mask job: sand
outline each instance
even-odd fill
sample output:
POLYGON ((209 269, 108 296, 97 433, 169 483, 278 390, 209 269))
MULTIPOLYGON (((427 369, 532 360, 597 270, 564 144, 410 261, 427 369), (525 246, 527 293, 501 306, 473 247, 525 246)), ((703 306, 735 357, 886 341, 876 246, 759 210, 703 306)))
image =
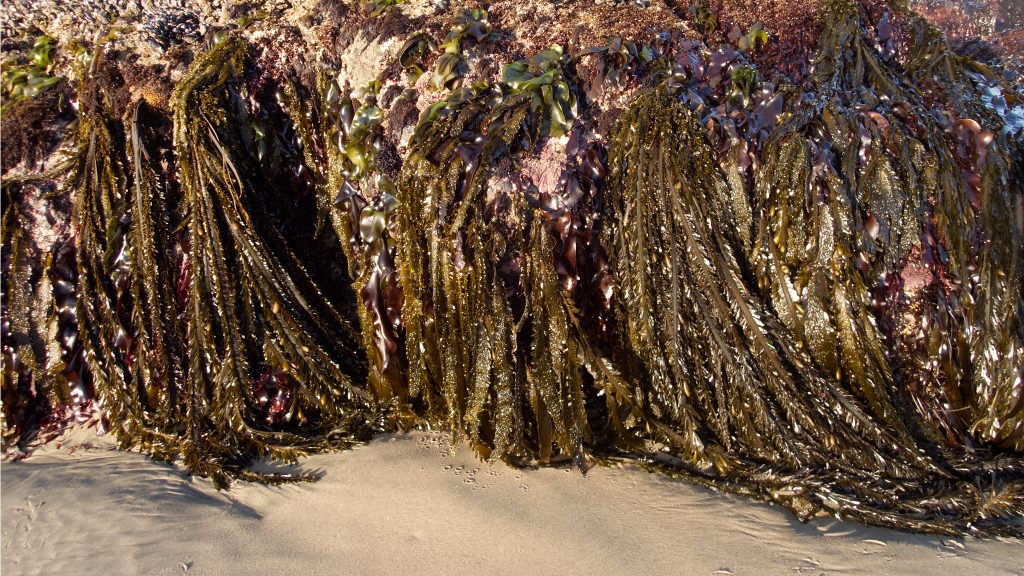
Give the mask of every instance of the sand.
POLYGON ((823 517, 802 525, 783 509, 672 480, 631 467, 597 467, 585 476, 568 469, 522 470, 478 461, 467 447, 453 451, 445 433, 418 433, 380 438, 356 450, 307 458, 301 466, 324 473, 319 483, 273 487, 239 482, 228 492, 216 492, 207 480, 188 477, 181 468, 151 461, 143 455, 115 450, 109 439, 76 429, 60 442, 46 445, 25 461, 0 463, 2 575, 271 574, 626 574, 947 575, 1024 574, 1024 541, 1006 539, 986 541, 906 534, 823 517))

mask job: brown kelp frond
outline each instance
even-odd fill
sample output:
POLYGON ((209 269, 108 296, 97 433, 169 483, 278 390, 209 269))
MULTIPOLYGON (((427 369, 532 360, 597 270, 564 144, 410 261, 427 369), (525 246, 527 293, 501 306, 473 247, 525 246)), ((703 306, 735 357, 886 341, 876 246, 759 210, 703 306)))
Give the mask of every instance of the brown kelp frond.
MULTIPOLYGON (((531 321, 530 361, 527 373, 531 383, 540 395, 536 402, 543 402, 553 421, 555 442, 564 452, 574 457, 577 466, 585 471, 587 466, 582 450, 583 442, 591 440, 585 405, 584 390, 580 360, 585 345, 580 342, 583 336, 575 322, 573 304, 565 292, 549 258, 554 250, 554 240, 546 228, 544 212, 534 214, 529 234, 528 255, 524 263, 523 278, 528 281, 526 299, 531 321)), ((553 443, 541 436, 537 441, 541 450, 553 443)), ((541 459, 546 460, 546 455, 542 452, 541 459)), ((597 372, 599 381, 603 373, 597 372)))
MULTIPOLYGON (((278 226, 297 199, 287 197, 273 178, 256 187, 250 176, 259 173, 262 155, 250 154, 256 130, 242 98, 246 45, 229 37, 196 62, 172 95, 174 159, 169 157, 170 142, 152 136, 170 123, 140 101, 124 112, 97 81, 84 80, 77 164, 70 184, 75 203, 78 285, 78 318, 85 358, 106 418, 123 446, 139 448, 162 460, 182 457, 189 471, 209 476, 221 487, 233 476, 272 482, 310 479, 307 475, 264 475, 244 469, 254 457, 269 456, 290 461, 311 450, 347 446, 363 438, 372 420, 368 394, 361 388, 365 367, 353 328, 310 273, 278 226)), ((263 149, 272 158, 284 156, 276 139, 263 149)))
MULTIPOLYGON (((462 9, 455 21, 454 25, 440 46, 444 51, 437 59, 430 77, 429 85, 435 90, 451 89, 457 86, 464 71, 463 43, 471 38, 479 42, 484 40, 490 33, 487 10, 478 9, 462 9)), ((406 55, 408 51, 403 50, 402 56, 406 55)))
POLYGON ((0 231, 3 240, 2 251, 2 369, 0 373, 3 413, 3 449, 5 453, 24 453, 42 425, 61 424, 60 416, 65 408, 75 405, 64 373, 66 368, 60 319, 49 270, 53 254, 41 252, 32 242, 29 232, 31 223, 24 211, 25 197, 31 189, 5 186, 3 192, 4 211, 0 231))
POLYGON ((610 141, 608 182, 604 188, 607 224, 602 233, 616 282, 615 308, 621 333, 619 346, 624 375, 644 381, 644 416, 653 430, 652 438, 668 446, 679 460, 660 464, 726 487, 745 484, 758 494, 789 506, 797 513, 821 510, 907 529, 955 532, 972 523, 973 506, 964 503, 954 519, 945 518, 947 504, 929 505, 930 497, 958 490, 969 478, 923 456, 894 408, 892 378, 872 320, 860 299, 866 292, 855 272, 843 272, 839 262, 853 261, 844 225, 851 218, 841 185, 806 201, 797 196, 812 183, 808 145, 799 140, 787 141, 771 152, 772 161, 762 170, 757 217, 761 224, 752 258, 729 247, 743 245, 736 230, 721 224, 734 221, 730 192, 693 113, 660 89, 643 94, 619 119, 610 141), (795 282, 809 282, 800 271, 818 275, 808 316, 796 291, 795 282), (833 383, 849 369, 852 392, 833 383), (787 276, 772 280, 772 274, 788 273, 787 262, 794 266, 796 281, 787 276), (808 221, 778 219, 785 212, 808 221), (832 328, 813 323, 823 319, 836 324, 832 328), (902 496, 893 496, 894 485, 901 486, 902 496), (814 231, 817 237, 793 237, 814 231))
POLYGON ((424 113, 397 185, 398 260, 405 302, 404 319, 411 394, 419 394, 449 423, 457 435, 466 435, 482 455, 521 462, 571 458, 581 467, 587 467, 582 444, 590 438, 579 362, 581 337, 571 304, 551 264, 553 250, 540 197, 518 188, 503 174, 493 171, 499 162, 532 152, 542 138, 567 132, 575 113, 575 98, 562 75, 562 52, 556 46, 533 59, 508 66, 501 92, 495 87, 480 85, 459 89, 424 113))
MULTIPOLYGON (((769 145, 765 151, 765 163, 755 175, 755 208, 761 215, 752 254, 760 288, 771 295, 770 301, 780 320, 793 333, 801 347, 805 347, 821 372, 841 382, 870 409, 871 413, 899 435, 901 443, 910 439, 891 399, 896 391, 881 336, 868 309, 870 297, 857 266, 893 269, 897 255, 907 253, 918 235, 912 208, 895 201, 895 174, 885 166, 868 165, 864 171, 872 183, 854 188, 865 193, 853 196, 854 206, 847 189, 831 168, 828 152, 819 151, 817 160, 812 161, 811 150, 819 150, 818 145, 793 135, 782 143, 769 145), (855 253, 858 242, 848 223, 862 214, 867 214, 867 240, 874 239, 867 252, 855 253)), ((879 162, 877 153, 872 161, 879 162)))
MULTIPOLYGON (((362 304, 358 308, 363 344, 370 361, 369 388, 377 401, 384 403, 393 402, 400 413, 408 399, 405 380, 405 360, 400 341, 402 298, 395 265, 394 216, 394 186, 389 177, 376 170, 377 155, 383 141, 381 126, 382 114, 377 104, 378 82, 354 90, 332 77, 324 81, 318 116, 322 125, 318 127, 325 141, 326 170, 317 194, 343 247, 354 287, 362 304)), ((311 139, 315 128, 311 126, 304 138, 311 139)))
MULTIPOLYGON (((134 196, 129 185, 125 141, 117 110, 101 84, 87 77, 83 79, 83 102, 79 122, 79 154, 70 186, 75 203, 74 218, 76 248, 78 323, 85 361, 105 416, 122 447, 144 449, 159 458, 170 459, 184 450, 176 431, 180 421, 177 413, 165 410, 160 419, 149 408, 161 405, 161 392, 173 399, 179 382, 171 379, 173 362, 166 359, 173 351, 164 331, 156 333, 153 326, 143 322, 138 347, 134 346, 133 309, 139 308, 160 318, 162 309, 147 310, 148 290, 157 298, 165 287, 155 284, 161 279, 146 277, 159 267, 154 261, 167 255, 157 250, 155 230, 153 209, 160 197, 152 198, 154 181, 146 167, 137 166, 134 196), (145 201, 138 212, 129 209, 131 200, 142 197, 145 201), (158 337, 168 344, 161 351, 149 341, 158 337), (142 278, 132 278, 131 265, 148 266, 137 271, 142 278), (163 370, 164 379, 152 376, 152 370, 163 370), (138 379, 142 379, 155 389, 143 389, 138 379), (133 296, 144 296, 137 306, 132 301, 133 296)), ((135 125, 131 141, 141 159, 141 143, 135 125)), ((104 65, 101 52, 92 62, 90 73, 104 65)))
MULTIPOLYGON (((899 53, 871 50, 867 40, 871 28, 877 38, 894 33, 882 24, 863 20, 852 6, 836 1, 832 18, 837 24, 822 39, 817 81, 829 99, 796 115, 805 125, 800 131, 809 141, 815 182, 806 193, 809 199, 827 188, 826 182, 840 183, 849 191, 833 194, 849 213, 853 225, 839 232, 846 236, 868 292, 847 289, 857 315, 867 320, 866 306, 884 292, 897 309, 890 310, 906 382, 905 391, 933 432, 958 438, 951 443, 988 443, 1018 450, 1022 447, 1021 391, 1024 312, 1024 267, 1021 212, 1024 201, 1019 176, 1021 161, 1019 138, 1003 107, 981 105, 1007 89, 991 71, 950 51, 934 28, 896 2, 894 8, 907 32, 909 49, 902 62, 912 73, 909 80, 899 74, 899 53), (904 307, 914 307, 922 299, 915 321, 902 321, 904 307), (923 397, 942 396, 942 406, 927 407, 923 397), (937 98, 951 106, 936 106, 937 98)), ((799 206, 773 203, 768 207, 789 218, 800 218, 799 206)), ((792 130, 780 130, 772 137, 778 141, 793 136, 792 130)), ((881 337, 866 338, 874 357, 881 337)), ((857 275, 848 264, 844 276, 857 282, 857 275)), ((799 269, 799 262, 784 263, 791 271, 799 269)), ((805 282, 821 275, 806 273, 805 282)), ((835 262, 853 262, 846 256, 835 262)))
POLYGON ((674 476, 785 505, 804 520, 820 512, 901 529, 956 534, 1020 534, 1024 502, 1024 147, 1019 94, 997 71, 951 52, 937 32, 898 1, 823 0, 820 27, 791 41, 749 22, 723 36, 711 10, 696 4, 691 13, 704 38, 689 31, 643 31, 644 40, 614 37, 571 56, 557 46, 504 66, 501 83, 469 83, 461 78, 492 77, 493 55, 537 42, 492 32, 486 10, 461 10, 438 59, 432 35, 445 26, 436 14, 380 67, 342 60, 342 73, 318 70, 322 51, 279 50, 280 37, 221 30, 177 82, 166 109, 137 101, 132 59, 96 57, 82 74, 76 155, 65 191, 74 198, 73 249, 34 230, 46 215, 41 189, 61 167, 3 182, 3 442, 23 450, 30 430, 60 408, 97 402, 119 441, 224 484, 234 477, 270 482, 312 479, 312 475, 265 475, 246 468, 257 457, 293 460, 309 451, 353 445, 373 430, 446 426, 483 456, 525 465, 626 459, 674 476), (494 40, 471 58, 462 56, 470 40, 494 40), (811 61, 803 41, 813 36, 819 51, 811 61))
MULTIPOLYGON (((243 72, 246 44, 229 37, 198 60, 172 93, 171 103, 174 116, 174 143, 178 158, 186 225, 190 234, 187 306, 188 376, 183 394, 194 399, 185 420, 188 426, 199 426, 202 418, 210 418, 220 441, 242 451, 292 460, 311 444, 303 436, 272 430, 257 420, 249 387, 260 372, 267 372, 293 390, 287 418, 295 427, 305 424, 307 413, 315 410, 320 428, 326 432, 350 419, 354 413, 367 408, 368 394, 360 387, 359 376, 364 371, 357 344, 351 340, 323 293, 314 285, 269 219, 267 202, 272 196, 243 177, 253 168, 252 158, 241 154, 255 138, 247 129, 246 110, 235 79, 243 72)), ((193 438, 200 430, 186 431, 193 438)))
MULTIPOLYGON (((129 365, 131 354, 131 329, 130 254, 127 238, 130 223, 124 135, 114 97, 101 84, 85 77, 80 90, 83 95, 78 127, 78 155, 69 186, 74 202, 73 220, 76 250, 77 286, 77 319, 84 357, 101 406, 119 442, 123 447, 146 447, 159 441, 148 422, 138 396, 132 388, 133 381, 129 365)), ((103 51, 98 51, 89 68, 90 74, 96 74, 105 63, 103 51)))
POLYGON ((134 353, 133 378, 146 392, 147 405, 159 408, 158 419, 172 422, 178 418, 178 386, 185 379, 184 338, 179 320, 173 255, 174 251, 170 203, 167 197, 167 186, 153 168, 156 158, 151 157, 144 138, 143 122, 147 111, 143 100, 135 104, 130 121, 129 138, 133 176, 130 188, 131 218, 129 237, 131 263, 133 272, 131 287, 135 348, 134 353))

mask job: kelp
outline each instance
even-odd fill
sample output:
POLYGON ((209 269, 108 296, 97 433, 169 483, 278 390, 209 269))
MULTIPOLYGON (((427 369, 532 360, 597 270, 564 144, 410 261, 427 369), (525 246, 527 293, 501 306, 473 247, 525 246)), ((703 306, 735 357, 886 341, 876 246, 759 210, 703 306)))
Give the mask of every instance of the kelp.
POLYGON ((286 98, 294 109, 297 129, 307 160, 317 173, 317 202, 341 242, 348 270, 361 303, 358 307, 362 344, 369 361, 368 389, 378 404, 388 406, 392 416, 405 423, 410 415, 405 409, 408 398, 405 382, 405 360, 398 340, 402 300, 394 258, 393 220, 394 186, 389 177, 377 170, 377 157, 383 141, 381 111, 377 104, 378 81, 355 90, 334 75, 320 77, 318 85, 306 100, 298 97, 296 85, 285 85, 286 98), (313 154, 313 143, 321 139, 324 143, 319 156, 313 154))
POLYGON ((28 52, 28 63, 20 63, 13 59, 5 59, 3 63, 2 82, 3 93, 6 101, 1 109, 4 113, 8 111, 12 102, 35 97, 43 91, 61 80, 59 76, 51 75, 54 65, 53 51, 55 39, 46 35, 40 35, 34 41, 32 47, 28 52))
MULTIPOLYGON (((934 136, 943 130, 912 87, 904 85, 866 44, 857 14, 834 6, 817 63, 819 97, 769 134, 752 179, 723 180, 698 135, 696 119, 674 99, 657 91, 640 97, 613 133, 605 198, 612 210, 605 236, 617 284, 621 345, 631 376, 651 379, 645 401, 661 441, 672 449, 686 475, 755 485, 742 488, 779 501, 800 514, 819 508, 891 526, 920 530, 925 517, 931 530, 954 532, 987 520, 975 501, 1021 491, 1020 458, 1004 460, 990 482, 979 482, 987 469, 971 454, 948 447, 990 442, 1010 447, 1019 416, 1019 282, 963 289, 984 276, 956 279, 964 270, 980 270, 979 250, 995 250, 985 261, 1000 262, 995 278, 1016 274, 1019 235, 1006 215, 1015 212, 1014 192, 983 185, 985 175, 1008 184, 1009 155, 976 128, 954 145, 934 136), (882 292, 903 289, 903 270, 919 268, 934 274, 936 324, 922 323, 932 336, 922 365, 897 364, 902 374, 934 374, 939 391, 897 380, 879 324, 882 292), (947 440, 928 427, 936 397, 944 398, 940 424, 961 437, 947 440), (965 383, 973 370, 987 372, 995 361, 1001 377, 965 383), (975 413, 972 404, 980 396, 1003 417, 975 413), (995 302, 978 316, 971 305, 983 291, 995 302), (903 495, 898 501, 885 495, 887 482, 899 482, 903 495), (973 347, 950 339, 993 339, 973 347), (992 203, 1000 208, 982 216, 975 207, 992 203), (991 153, 995 164, 978 164, 991 153), (753 472, 770 465, 772 474, 753 472)), ((725 173, 737 170, 727 155, 725 173)))
POLYGON ((267 201, 274 197, 245 179, 244 159, 228 149, 224 141, 251 142, 253 135, 245 133, 245 109, 231 78, 242 73, 246 45, 230 37, 194 63, 192 73, 177 85, 170 101, 174 116, 174 138, 190 240, 187 302, 188 392, 200 402, 196 407, 213 413, 220 437, 261 454, 292 461, 310 441, 292 432, 274 431, 256 420, 247 387, 255 373, 265 370, 279 371, 297 387, 289 415, 303 425, 306 411, 316 411, 317 427, 332 442, 347 445, 355 439, 343 426, 349 418, 358 423, 367 397, 359 377, 364 370, 352 328, 313 281, 287 242, 269 220, 267 201))
MULTIPOLYGON (((960 437, 953 444, 992 443, 1021 450, 1024 393, 1020 384, 1024 368, 1021 303, 1024 280, 1021 234, 1024 224, 1018 216, 1024 199, 1019 179, 1013 175, 1020 168, 1019 143, 982 128, 976 120, 959 115, 979 112, 976 108, 957 105, 954 112, 929 109, 919 92, 901 84, 883 55, 869 50, 852 7, 839 4, 833 17, 843 25, 832 27, 822 41, 817 81, 825 104, 794 120, 817 155, 811 162, 801 157, 797 165, 812 166, 815 174, 812 192, 842 180, 848 188, 846 195, 836 191, 848 224, 846 245, 862 269, 867 291, 889 283, 901 286, 913 275, 926 277, 918 352, 905 360, 904 373, 917 375, 920 380, 905 383, 913 402, 927 412, 933 431, 960 437), (927 406, 938 393, 943 406, 927 406), (834 142, 833 150, 822 150, 826 141, 834 142), (854 46, 852 55, 842 51, 844 46, 854 46), (857 94, 843 88, 861 86, 857 94)), ((950 53, 918 16, 906 15, 916 37, 931 33, 929 41, 917 43, 906 58, 911 78, 951 87, 953 94, 979 96, 986 79, 970 80, 969 62, 950 53)), ((877 357, 881 337, 869 330, 868 337, 858 339, 858 350, 877 357)), ((862 319, 870 296, 853 286, 846 291, 860 295, 853 308, 862 319)), ((998 130, 998 120, 989 113, 978 118, 998 130)), ((846 276, 856 282, 848 256, 846 276)), ((779 131, 776 141, 789 136, 789 131, 779 131)))
POLYGON ((956 429, 958 434, 1021 451, 1024 446, 1024 250, 1024 185, 1020 175, 1024 165, 1024 143, 995 108, 984 105, 987 93, 1001 84, 997 73, 950 50, 934 27, 902 6, 896 6, 906 18, 915 40, 907 57, 907 70, 932 93, 951 103, 954 111, 934 118, 926 133, 932 135, 942 129, 951 143, 941 165, 954 177, 940 180, 933 212, 937 233, 931 243, 931 259, 942 265, 943 285, 953 285, 936 296, 940 304, 931 326, 958 328, 963 336, 954 340, 933 329, 927 336, 929 353, 943 357, 941 378, 965 389, 962 398, 950 398, 950 411, 966 411, 965 428, 956 429))
POLYGON ((479 42, 483 41, 490 33, 487 11, 478 9, 462 9, 455 20, 455 24, 445 38, 444 42, 440 46, 444 51, 436 60, 430 79, 430 85, 434 90, 450 89, 456 87, 463 73, 460 67, 464 67, 463 42, 471 38, 479 42))
POLYGON ((363 413, 369 403, 360 378, 365 370, 352 327, 316 283, 275 223, 270 203, 280 191, 249 180, 260 160, 250 153, 255 136, 241 97, 246 46, 229 37, 200 59, 176 88, 171 100, 180 208, 170 206, 169 179, 159 174, 143 129, 147 107, 140 101, 134 105, 125 134, 103 93, 86 100, 79 122, 80 155, 73 179, 79 282, 79 317, 87 361, 102 406, 122 446, 142 449, 167 461, 180 456, 191 472, 210 476, 221 486, 233 475, 277 482, 296 477, 256 474, 244 468, 254 458, 265 456, 291 461, 312 449, 350 445, 364 434, 372 418, 363 413), (185 233, 177 242, 171 224, 185 233), (281 393, 266 398, 269 388, 281 393))
POLYGON ((545 219, 534 197, 532 206, 522 190, 495 186, 490 181, 494 164, 502 157, 532 149, 540 131, 554 123, 539 116, 527 121, 534 98, 529 90, 501 97, 486 85, 460 90, 433 108, 419 127, 398 183, 398 260, 405 301, 405 331, 411 393, 423 396, 459 437, 466 436, 483 456, 523 462, 570 458, 586 469, 583 443, 589 436, 577 350, 579 334, 571 328, 569 304, 549 264, 551 240, 542 225, 545 219))
MULTIPOLYGON (((176 84, 167 110, 127 100, 87 77, 82 87, 77 157, 68 189, 74 200, 76 270, 68 274, 65 251, 42 276, 16 210, 4 214, 4 409, 58 371, 72 385, 48 388, 52 406, 67 404, 67 389, 94 390, 118 442, 185 465, 223 487, 233 476, 272 482, 306 477, 254 474, 246 465, 262 455, 291 461, 310 450, 349 446, 374 430, 445 426, 483 457, 525 465, 570 462, 585 471, 594 461, 625 460, 706 485, 779 503, 804 519, 820 512, 901 529, 952 534, 1019 534, 1024 502, 1022 227, 1024 146, 999 115, 976 105, 1001 82, 990 70, 950 53, 934 32, 896 1, 881 23, 855 3, 826 2, 819 52, 801 85, 756 65, 768 35, 756 27, 716 50, 676 33, 656 34, 650 45, 617 38, 571 57, 556 46, 505 66, 501 82, 463 85, 424 110, 400 159, 383 105, 395 95, 383 77, 353 88, 340 73, 318 73, 311 61, 278 62, 254 53, 239 35, 222 32, 176 84), (605 90, 636 90, 623 109, 596 119, 596 103, 605 90), (37 335, 63 332, 69 320, 77 325, 77 344, 51 352, 37 335), (596 60, 595 81, 581 93, 575 65, 587 54, 596 60), (559 162, 557 178, 535 175, 537 155, 559 162), (900 45, 896 32, 922 41, 900 45)), ((463 40, 490 34, 485 11, 464 11, 435 65, 436 89, 456 86, 463 40)), ((420 74, 433 42, 416 34, 398 51, 398 66, 420 74)), ((698 3, 691 13, 706 33, 718 27, 713 12, 698 3)))
POLYGON ((168 256, 173 254, 174 240, 171 227, 179 223, 172 221, 167 186, 153 167, 156 158, 151 158, 143 132, 143 123, 147 112, 145 102, 139 99, 133 107, 129 134, 132 174, 130 189, 125 191, 130 200, 131 208, 129 235, 131 266, 135 274, 130 284, 133 305, 131 323, 135 330, 135 348, 132 379, 147 391, 147 405, 158 406, 157 418, 167 422, 178 417, 178 384, 185 378, 185 359, 184 336, 178 317, 178 302, 173 262, 168 256), (167 398, 161 402, 160 395, 167 398))
POLYGON ((2 328, 3 344, 2 348, 3 366, 0 377, 3 407, 3 445, 5 452, 10 449, 24 450, 53 412, 73 404, 64 374, 65 365, 58 331, 59 325, 56 302, 52 291, 49 266, 50 254, 40 254, 34 249, 27 233, 26 215, 21 212, 21 201, 15 199, 15 189, 4 187, 4 211, 2 224, 3 250, 2 257, 4 274, 2 287, 3 323, 2 328))
MULTIPOLYGON (((399 401, 407 400, 404 388, 404 360, 399 349, 396 323, 400 317, 400 295, 395 276, 393 228, 392 217, 394 187, 388 177, 376 172, 376 156, 382 140, 381 127, 381 112, 376 103, 376 82, 365 89, 365 102, 354 101, 335 83, 328 91, 326 117, 332 125, 327 142, 333 144, 327 154, 330 173, 344 177, 340 189, 333 198, 332 222, 338 235, 348 240, 347 258, 362 304, 359 309, 365 349, 372 351, 370 386, 379 401, 386 401, 393 393, 399 401), (338 211, 347 207, 348 218, 339 217, 338 211)), ((334 193, 332 188, 323 194, 334 193)))
MULTIPOLYGON (((776 296, 769 290, 767 300, 750 277, 772 269, 735 249, 743 245, 734 228, 720 225, 732 221, 730 190, 713 163, 714 157, 693 114, 671 96, 657 89, 639 97, 615 127, 609 150, 609 174, 605 194, 608 226, 602 231, 616 282, 616 312, 621 335, 617 350, 625 377, 649 383, 643 388, 644 415, 654 437, 678 459, 663 466, 717 485, 744 490, 781 503, 803 516, 819 509, 893 527, 956 532, 987 521, 976 516, 975 498, 1004 490, 1020 493, 1020 462, 1009 461, 991 484, 976 484, 980 478, 940 457, 925 457, 893 406, 891 380, 880 345, 870 348, 873 329, 870 317, 860 316, 844 283, 857 281, 843 276, 818 292, 836 323, 830 343, 819 345, 771 313, 776 296), (857 390, 835 385, 841 374, 823 369, 828 363, 850 369, 857 390), (900 497, 892 496, 895 485, 900 485, 900 497)), ((843 192, 841 185, 825 202, 817 201, 818 253, 830 256, 818 274, 840 266, 831 257, 854 261, 831 234, 850 218, 834 198, 843 192)), ((796 327, 804 326, 815 337, 828 330, 797 309, 789 321, 796 327)), ((800 192, 808 186, 787 187, 794 175, 769 173, 778 189, 800 192)), ((777 156, 780 166, 799 166, 784 149, 777 156)), ((788 243, 777 234, 767 241, 777 250, 788 243)), ((771 213, 760 213, 761 222, 772 220, 771 213)))
MULTIPOLYGON (((75 233, 75 264, 77 275, 76 313, 84 360, 98 400, 119 441, 129 438, 140 446, 153 441, 145 423, 139 421, 141 414, 136 395, 126 393, 133 379, 128 367, 131 328, 129 314, 131 305, 128 287, 129 263, 126 238, 129 226, 127 190, 128 180, 123 141, 124 134, 115 105, 115 97, 96 83, 84 83, 80 91, 82 103, 78 121, 78 153, 68 185, 74 204, 72 219, 75 233)), ((103 52, 99 51, 92 60, 88 72, 96 75, 103 64, 103 52)), ((134 444, 123 441, 124 448, 134 444)))

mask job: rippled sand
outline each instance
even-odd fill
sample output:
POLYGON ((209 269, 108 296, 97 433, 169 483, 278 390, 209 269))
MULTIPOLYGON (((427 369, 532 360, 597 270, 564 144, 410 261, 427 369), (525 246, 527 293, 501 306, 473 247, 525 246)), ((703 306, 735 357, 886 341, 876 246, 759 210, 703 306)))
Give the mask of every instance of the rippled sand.
POLYGON ((352 451, 308 458, 301 467, 323 471, 318 483, 277 487, 238 483, 230 492, 216 492, 207 480, 188 477, 181 469, 113 449, 109 440, 79 429, 59 444, 50 444, 25 461, 0 464, 3 575, 210 574, 618 574, 865 574, 945 575, 1024 574, 1024 542, 1013 540, 965 540, 906 534, 823 518, 802 525, 783 509, 714 492, 632 468, 595 468, 585 476, 566 469, 523 470, 478 461, 467 447, 453 452, 445 434, 421 433, 382 438, 352 451))

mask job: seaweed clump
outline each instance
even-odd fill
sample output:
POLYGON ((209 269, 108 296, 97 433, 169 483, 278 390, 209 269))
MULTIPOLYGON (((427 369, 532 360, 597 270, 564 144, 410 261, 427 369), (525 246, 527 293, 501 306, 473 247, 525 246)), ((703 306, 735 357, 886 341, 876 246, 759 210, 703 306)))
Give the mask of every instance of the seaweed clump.
MULTIPOLYGON (((656 465, 780 502, 801 516, 822 510, 902 529, 959 532, 996 520, 990 529, 1011 531, 1022 488, 1019 456, 1021 306, 1019 223, 1011 222, 1022 198, 1011 182, 1020 160, 1015 142, 1000 140, 957 112, 931 110, 917 91, 897 81, 892 58, 868 48, 861 15, 852 4, 829 3, 816 69, 817 95, 785 103, 784 93, 748 98, 759 80, 754 76, 741 91, 734 87, 704 121, 723 154, 706 147, 698 119, 686 105, 701 88, 699 77, 682 78, 638 97, 613 130, 605 199, 609 211, 603 236, 616 282, 619 342, 615 348, 629 377, 650 383, 643 390, 645 417, 677 462, 656 465), (917 324, 902 315, 909 301, 924 318, 917 324), (987 457, 974 450, 981 444, 1011 452, 987 457), (929 288, 908 294, 904 288, 911 279, 929 288), (920 342, 899 341, 917 331, 920 342)), ((937 72, 977 93, 960 61, 951 57, 937 72)), ((928 59, 913 50, 907 56, 912 71, 928 59)), ((734 64, 732 78, 751 76, 734 64)))
POLYGON ((72 179, 79 282, 78 315, 87 363, 100 403, 122 447, 138 447, 164 460, 181 456, 190 471, 210 476, 221 486, 233 475, 275 482, 289 476, 259 474, 245 470, 252 458, 267 456, 290 461, 312 449, 347 446, 363 437, 372 418, 359 412, 368 408, 366 392, 359 385, 365 370, 353 328, 315 282, 278 226, 286 207, 295 201, 269 182, 256 186, 249 175, 259 174, 256 135, 243 97, 247 44, 228 37, 197 61, 175 89, 170 101, 177 182, 171 182, 146 138, 147 106, 140 100, 124 113, 130 120, 122 126, 114 99, 85 80, 79 130, 80 153, 72 179), (171 206, 171 194, 177 196, 180 207, 171 206))
POLYGON ((538 196, 528 195, 493 173, 498 162, 532 152, 541 139, 565 131, 575 109, 566 94, 560 49, 534 61, 535 74, 529 72, 531 65, 524 61, 508 66, 503 86, 480 84, 457 90, 430 108, 419 125, 397 186, 398 263, 405 300, 404 328, 410 393, 425 399, 429 413, 447 423, 459 437, 465 435, 482 456, 525 462, 572 458, 583 470, 588 466, 582 444, 591 437, 586 415, 581 368, 578 361, 581 335, 576 330, 571 303, 549 263, 553 240, 544 226, 548 217, 538 196))
MULTIPOLYGON (((823 510, 877 524, 906 529, 959 532, 961 518, 944 519, 946 512, 973 505, 972 493, 997 493, 1002 486, 977 486, 978 476, 963 469, 964 462, 924 456, 893 406, 892 390, 867 371, 875 368, 880 379, 889 375, 883 358, 863 354, 834 358, 850 340, 868 343, 869 320, 849 317, 852 299, 839 288, 823 297, 833 307, 836 324, 821 325, 797 312, 795 324, 815 331, 828 345, 805 344, 774 314, 772 301, 749 278, 760 267, 732 247, 743 246, 738 234, 713 223, 733 221, 730 189, 713 165, 696 118, 674 99, 656 91, 641 97, 621 120, 611 146, 608 204, 613 225, 604 231, 616 284, 624 375, 651 383, 643 392, 644 419, 653 427, 653 437, 668 448, 675 459, 655 459, 657 467, 777 501, 804 517, 823 510), (836 365, 849 366, 851 374, 844 380, 836 365), (897 484, 902 496, 891 497, 897 484)), ((1010 464, 997 475, 1009 486, 1015 486, 1016 466, 1010 464)), ((843 246, 828 237, 829 254, 843 246)))

